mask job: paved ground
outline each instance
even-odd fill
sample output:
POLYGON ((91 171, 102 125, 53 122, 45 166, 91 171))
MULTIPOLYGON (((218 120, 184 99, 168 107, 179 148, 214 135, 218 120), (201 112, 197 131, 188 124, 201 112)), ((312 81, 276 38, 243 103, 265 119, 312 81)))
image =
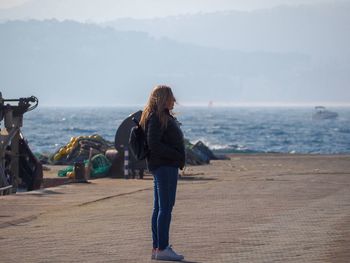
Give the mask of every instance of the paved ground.
MULTIPOLYGON (((187 168, 186 174, 179 183, 177 199, 171 231, 171 242, 176 250, 184 254, 189 262, 350 262, 350 156, 256 155, 258 156, 232 156, 231 161, 214 161, 211 165, 187 168)), ((102 179, 94 180, 89 184, 69 184, 36 192, 0 197, 0 262, 151 262, 150 257, 151 240, 150 231, 150 222, 152 198, 152 179, 148 177, 144 180, 102 179)))

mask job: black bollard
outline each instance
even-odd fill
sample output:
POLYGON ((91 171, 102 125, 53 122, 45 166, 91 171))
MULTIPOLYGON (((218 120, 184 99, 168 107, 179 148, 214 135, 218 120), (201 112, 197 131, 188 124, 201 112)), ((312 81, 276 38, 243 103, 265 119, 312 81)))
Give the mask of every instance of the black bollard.
POLYGON ((84 162, 76 162, 75 164, 74 162, 74 167, 75 181, 78 182, 87 182, 85 176, 85 166, 84 162))

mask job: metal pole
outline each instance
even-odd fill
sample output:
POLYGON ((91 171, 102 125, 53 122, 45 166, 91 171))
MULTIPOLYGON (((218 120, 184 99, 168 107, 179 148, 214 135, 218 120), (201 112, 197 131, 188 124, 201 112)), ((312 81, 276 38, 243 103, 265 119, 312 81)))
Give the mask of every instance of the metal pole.
POLYGON ((11 153, 12 151, 10 170, 11 170, 13 175, 12 182, 13 186, 12 191, 12 193, 16 193, 17 191, 18 186, 21 181, 21 179, 19 175, 19 146, 20 134, 19 129, 11 142, 11 153))
POLYGON ((124 148, 124 177, 125 179, 129 179, 129 153, 128 148, 124 148))

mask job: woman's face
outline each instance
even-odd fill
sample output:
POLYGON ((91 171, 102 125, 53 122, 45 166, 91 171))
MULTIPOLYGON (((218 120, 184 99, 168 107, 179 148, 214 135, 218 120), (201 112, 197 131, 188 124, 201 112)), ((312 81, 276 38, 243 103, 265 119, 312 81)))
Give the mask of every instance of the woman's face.
POLYGON ((172 110, 174 107, 175 99, 172 95, 168 100, 167 104, 167 108, 168 110, 172 110))

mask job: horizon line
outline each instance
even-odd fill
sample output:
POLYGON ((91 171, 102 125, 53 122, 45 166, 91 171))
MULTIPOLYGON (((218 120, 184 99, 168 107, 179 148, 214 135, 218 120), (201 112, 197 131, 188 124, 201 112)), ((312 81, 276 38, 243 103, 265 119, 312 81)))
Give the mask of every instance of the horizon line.
MULTIPOLYGON (((313 108, 317 106, 334 107, 350 107, 350 103, 319 102, 311 103, 211 103, 193 103, 178 103, 175 108, 180 107, 178 108, 195 107, 216 108, 231 107, 229 108, 242 107, 242 108, 249 107, 264 107, 268 108, 279 107, 285 108, 289 107, 293 108, 298 107, 311 107, 313 108)), ((57 105, 53 105, 47 104, 39 105, 39 107, 52 108, 89 108, 93 107, 98 108, 107 108, 130 107, 140 107, 142 110, 146 104, 120 104, 116 103, 116 104, 101 105, 91 104, 90 105, 86 104, 71 106, 73 105, 63 105, 65 104, 57 105)))

